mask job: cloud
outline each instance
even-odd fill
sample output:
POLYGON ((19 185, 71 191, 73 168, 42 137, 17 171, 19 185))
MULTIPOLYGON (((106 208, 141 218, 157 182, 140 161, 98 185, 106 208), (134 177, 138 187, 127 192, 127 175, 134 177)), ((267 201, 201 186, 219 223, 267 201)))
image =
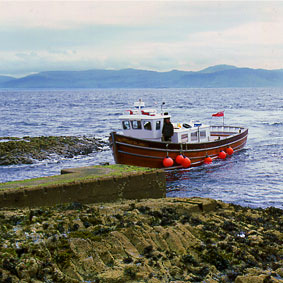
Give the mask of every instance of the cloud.
POLYGON ((155 21, 159 6, 164 4, 157 2, 135 1, 131 2, 119 1, 36 1, 20 2, 0 2, 0 22, 2 26, 27 27, 38 27, 62 29, 68 29, 75 26, 90 25, 136 25, 148 23, 155 21))
POLYGON ((4 2, 0 2, 0 35, 1 41, 0 50, 1 72, 22 72, 25 68, 31 71, 35 71, 63 69, 86 69, 95 68, 118 69, 131 67, 164 71, 172 69, 199 70, 210 65, 221 64, 230 64, 240 66, 276 68, 282 68, 283 37, 281 35, 283 27, 283 2, 191 1, 135 1, 131 2, 111 1, 42 1, 4 2))
POLYGON ((188 36, 188 40, 194 42, 194 45, 198 45, 204 42, 206 43, 209 42, 212 46, 216 46, 230 47, 234 46, 249 45, 283 45, 282 29, 283 25, 283 21, 281 22, 255 22, 237 26, 237 27, 225 30, 219 31, 213 31, 197 33, 188 36))
POLYGON ((207 29, 209 26, 213 28, 217 26, 219 28, 224 24, 234 24, 240 21, 247 21, 260 18, 264 19, 272 17, 275 18, 281 18, 283 6, 280 2, 272 2, 272 5, 263 1, 259 3, 247 1, 243 2, 239 1, 49 1, 0 1, 0 27, 6 27, 50 28, 59 29, 68 29, 80 26, 99 25, 122 25, 126 26, 155 25, 162 25, 166 26, 176 24, 176 28, 180 24, 187 25, 192 22, 194 27, 201 25, 207 29))

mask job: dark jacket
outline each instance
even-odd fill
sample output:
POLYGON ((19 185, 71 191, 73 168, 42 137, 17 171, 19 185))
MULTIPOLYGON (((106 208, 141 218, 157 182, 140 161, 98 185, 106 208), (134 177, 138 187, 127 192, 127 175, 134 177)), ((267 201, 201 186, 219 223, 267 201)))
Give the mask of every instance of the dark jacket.
POLYGON ((173 126, 171 122, 168 123, 164 122, 164 127, 163 125, 162 133, 165 139, 166 138, 171 138, 173 136, 174 130, 173 126))

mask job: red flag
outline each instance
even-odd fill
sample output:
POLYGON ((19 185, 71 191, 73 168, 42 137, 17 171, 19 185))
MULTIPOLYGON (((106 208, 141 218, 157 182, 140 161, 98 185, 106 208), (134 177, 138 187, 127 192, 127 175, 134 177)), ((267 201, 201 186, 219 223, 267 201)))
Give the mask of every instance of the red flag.
POLYGON ((224 115, 224 111, 220 111, 222 112, 218 112, 214 114, 211 115, 214 117, 223 117, 224 115))

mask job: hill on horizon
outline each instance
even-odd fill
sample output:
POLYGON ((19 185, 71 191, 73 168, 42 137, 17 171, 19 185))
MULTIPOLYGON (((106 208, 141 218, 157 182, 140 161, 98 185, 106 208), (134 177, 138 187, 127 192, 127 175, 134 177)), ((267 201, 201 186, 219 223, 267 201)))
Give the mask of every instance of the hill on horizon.
POLYGON ((174 70, 166 72, 161 72, 145 70, 133 69, 109 70, 97 69, 81 71, 45 71, 19 78, 15 78, 7 76, 0 76, 0 87, 3 88, 199 88, 228 87, 283 87, 283 69, 276 70, 272 70, 245 68, 240 68, 229 65, 215 65, 196 72, 190 71, 184 71, 174 70))

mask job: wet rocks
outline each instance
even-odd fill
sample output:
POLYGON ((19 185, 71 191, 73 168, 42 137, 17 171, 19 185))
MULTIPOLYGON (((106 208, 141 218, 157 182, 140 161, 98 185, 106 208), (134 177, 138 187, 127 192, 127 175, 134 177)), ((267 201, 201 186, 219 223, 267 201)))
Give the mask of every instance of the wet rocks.
POLYGON ((283 212, 279 209, 257 209, 243 208, 218 201, 197 198, 189 199, 168 198, 163 199, 84 205, 76 203, 47 208, 15 210, 0 209, 0 282, 7 282, 66 282, 213 282, 283 282, 283 256, 282 249, 283 241, 282 228, 283 212), (208 212, 201 209, 199 203, 207 203, 211 208, 208 212))
POLYGON ((58 156, 66 158, 72 158, 78 155, 87 155, 93 152, 100 151, 108 147, 108 144, 102 140, 94 137, 58 136, 44 136, 40 137, 34 137, 12 138, 10 137, 0 138, 0 165, 29 164, 46 159, 54 158, 54 156, 58 156))

